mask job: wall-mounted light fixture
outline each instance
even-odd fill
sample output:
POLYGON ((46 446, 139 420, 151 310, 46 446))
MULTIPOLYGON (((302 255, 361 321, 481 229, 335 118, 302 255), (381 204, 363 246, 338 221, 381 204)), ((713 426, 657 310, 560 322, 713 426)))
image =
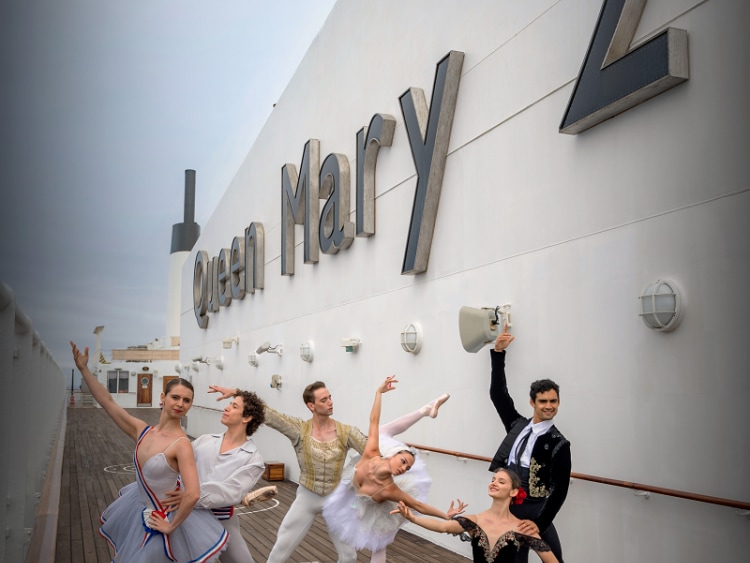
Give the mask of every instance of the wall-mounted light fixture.
POLYGON ((216 366, 219 370, 223 370, 224 368, 224 360, 223 356, 219 356, 213 360, 209 359, 208 359, 207 363, 216 366))
POLYGON ((281 344, 275 345, 276 346, 271 346, 269 341, 266 341, 257 348, 256 351, 257 354, 261 354, 267 352, 279 355, 279 356, 283 356, 283 348, 281 344))
POLYGON ((203 356, 196 356, 192 358, 192 362, 197 363, 208 363, 208 358, 207 358, 203 356))
POLYGON ((305 341, 300 346, 300 357, 303 361, 308 362, 312 362, 314 355, 314 349, 312 341, 305 341))
POLYGON ((258 360, 258 356, 256 353, 252 353, 248 355, 248 362, 251 366, 258 367, 259 363, 258 360))
POLYGON ((674 282, 660 279, 646 286, 639 297, 641 309, 639 315, 649 328, 665 332, 674 330, 681 320, 681 302, 680 295, 674 282))
POLYGON ((282 380, 281 375, 275 374, 276 375, 272 375, 270 386, 270 387, 275 389, 280 390, 282 386, 282 380))
POLYGON ((222 345, 224 349, 231 349, 233 344, 238 344, 239 342, 239 338, 238 336, 234 336, 232 337, 228 337, 223 339, 222 341, 222 345))
POLYGON ((200 363, 196 361, 192 361, 194 362, 191 362, 191 369, 195 371, 198 371, 200 363))
POLYGON ((178 363, 175 364, 174 368, 177 373, 181 373, 181 372, 183 368, 182 364, 178 362, 178 363))
POLYGON ((356 338, 343 338, 342 341, 341 346, 344 347, 346 352, 356 352, 361 344, 360 340, 356 338))
POLYGON ((414 354, 419 353, 422 343, 422 333, 420 325, 417 323, 410 323, 404 327, 401 333, 401 345, 404 351, 414 354))

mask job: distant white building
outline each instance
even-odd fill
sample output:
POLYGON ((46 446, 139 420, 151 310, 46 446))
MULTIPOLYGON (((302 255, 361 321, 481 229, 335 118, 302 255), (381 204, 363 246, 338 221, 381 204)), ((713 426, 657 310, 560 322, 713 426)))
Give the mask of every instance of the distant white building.
POLYGON ((113 349, 111 360, 107 360, 101 352, 96 356, 97 362, 91 364, 99 381, 106 386, 116 399, 117 403, 126 408, 143 407, 159 407, 161 394, 166 384, 170 379, 179 377, 179 337, 169 337, 168 342, 157 339, 145 345, 132 346, 125 349, 113 349))
MULTIPOLYGON (((486 346, 474 355, 463 350, 458 329, 458 310, 510 304, 514 341, 506 358, 510 390, 521 412, 526 412, 529 382, 551 376, 562 388, 557 425, 571 441, 574 474, 731 500, 736 507, 653 493, 648 500, 629 489, 576 478, 556 522, 567 560, 576 563, 672 563, 746 560, 748 520, 737 507, 750 502, 750 464, 743 397, 750 395, 746 355, 750 309, 750 113, 748 109, 750 3, 727 0, 583 0, 337 2, 184 264, 181 292, 180 357, 198 391, 213 383, 256 390, 275 409, 307 419, 300 393, 310 381, 324 380, 333 394, 336 418, 366 429, 374 389, 384 376, 395 373, 401 384, 384 399, 383 421, 416 408, 444 391, 452 394, 437 419, 421 421, 403 437, 410 442, 458 454, 424 453, 434 483, 429 502, 444 507, 459 496, 476 512, 487 506, 488 464, 466 456, 492 456, 505 433, 488 397, 490 359, 486 346), (654 302, 648 294, 656 283, 678 307, 676 314, 642 315, 654 302), (418 355, 405 351, 400 341, 411 333, 422 343, 418 355), (648 328, 643 319, 669 324, 670 332, 648 328), (256 351, 266 340, 284 354, 256 351)), ((288 478, 299 477, 294 453, 286 437, 262 427, 255 438, 265 458, 284 461, 288 478)), ((220 428, 215 397, 199 391, 187 426, 193 436, 220 428)), ((470 550, 457 539, 408 528, 464 555, 470 550)))

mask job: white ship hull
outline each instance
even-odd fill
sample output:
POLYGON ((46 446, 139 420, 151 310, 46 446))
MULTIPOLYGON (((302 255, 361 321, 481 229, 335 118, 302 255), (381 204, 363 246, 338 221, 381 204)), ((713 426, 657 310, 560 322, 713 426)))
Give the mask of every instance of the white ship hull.
MULTIPOLYGON (((204 392, 210 383, 256 390, 276 410, 307 418, 300 392, 312 380, 325 380, 335 399, 335 418, 365 428, 375 386, 385 375, 397 373, 400 388, 384 400, 384 421, 416 407, 445 391, 452 395, 437 419, 423 421, 404 436, 409 442, 480 456, 492 456, 505 432, 488 398, 489 352, 465 353, 457 333, 460 306, 489 307, 510 303, 516 340, 508 351, 509 388, 522 412, 531 380, 550 376, 562 387, 557 425, 572 442, 573 472, 750 503, 746 401, 750 391, 746 362, 750 242, 750 171, 747 96, 750 10, 745 2, 670 0, 647 3, 635 31, 634 43, 646 43, 671 26, 686 33, 689 75, 671 88, 575 135, 559 131, 600 14, 600 0, 517 2, 338 2, 287 88, 185 263, 182 277, 180 362, 222 356, 223 368, 203 362, 188 370, 198 393, 188 426, 193 436, 219 428, 215 397, 204 392), (391 146, 381 146, 376 162, 376 233, 306 265, 304 226, 294 226, 293 275, 282 275, 284 261, 282 168, 290 162, 300 171, 306 142, 319 139, 321 165, 328 154, 340 153, 351 168, 350 221, 356 224, 357 133, 376 114, 392 115, 396 125, 391 146), (399 98, 410 88, 422 88, 429 107, 438 63, 452 51, 464 54, 427 267, 423 273, 403 274, 405 248, 418 179, 399 98), (201 251, 211 260, 252 224, 264 226, 262 287, 213 311, 200 311, 206 279, 193 272, 201 251), (646 327, 639 316, 639 296, 646 285, 660 279, 673 280, 682 298, 681 323, 665 334, 646 327), (408 354, 400 347, 400 333, 408 323, 419 323, 424 337, 419 355, 408 354), (263 341, 283 345, 284 355, 261 354, 256 368, 247 359, 263 341), (300 359, 300 344, 313 342, 313 362, 300 359), (345 337, 361 340, 355 353, 341 346, 345 337), (272 375, 281 375, 281 389, 271 389, 272 375), (239 341, 224 349, 222 340, 236 336, 239 341)), ((655 494, 647 499, 627 489, 575 479, 556 523, 568 562, 587 563, 738 561, 747 557, 747 519, 734 508, 655 494)), ((434 481, 430 502, 445 507, 458 496, 477 512, 486 506, 487 463, 429 452, 426 460, 434 481)), ((292 448, 284 437, 264 427, 255 438, 266 458, 284 461, 289 479, 299 475, 292 448)), ((454 538, 409 529, 468 556, 468 546, 454 538)))

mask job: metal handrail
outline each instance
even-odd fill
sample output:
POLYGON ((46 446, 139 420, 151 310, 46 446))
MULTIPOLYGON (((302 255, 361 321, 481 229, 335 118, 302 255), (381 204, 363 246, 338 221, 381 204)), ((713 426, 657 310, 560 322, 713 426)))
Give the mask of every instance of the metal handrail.
MULTIPOLYGON (((736 500, 717 497, 648 485, 572 472, 571 478, 631 489, 707 503, 719 505, 745 510, 750 510, 750 503, 736 500)), ((442 449, 408 442, 408 446, 421 450, 452 456, 458 458, 489 462, 493 460, 488 457, 442 449)))
MULTIPOLYGON (((659 487, 627 481, 623 481, 580 473, 571 472, 571 478, 619 487, 691 500, 701 502, 735 508, 741 510, 750 511, 750 502, 746 502, 718 497, 659 487)), ((462 459, 468 459, 490 463, 492 459, 488 457, 465 453, 412 443, 406 445, 417 449, 450 456, 462 459)), ((210 407, 196 406, 198 408, 220 412, 220 409, 210 407)))

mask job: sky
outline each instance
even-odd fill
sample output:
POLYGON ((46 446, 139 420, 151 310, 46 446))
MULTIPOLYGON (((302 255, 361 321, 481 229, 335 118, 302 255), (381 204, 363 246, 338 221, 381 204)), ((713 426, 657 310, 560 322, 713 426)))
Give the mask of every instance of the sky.
POLYGON ((185 169, 196 169, 196 221, 204 228, 256 137, 331 10, 336 0, 150 0, 144 3, 115 0, 6 0, 0 8, 0 188, 0 280, 15 294, 16 306, 27 316, 66 377, 74 370, 68 340, 95 347, 94 327, 101 325, 103 351, 146 343, 165 336, 168 271, 172 225, 183 221, 185 169))

